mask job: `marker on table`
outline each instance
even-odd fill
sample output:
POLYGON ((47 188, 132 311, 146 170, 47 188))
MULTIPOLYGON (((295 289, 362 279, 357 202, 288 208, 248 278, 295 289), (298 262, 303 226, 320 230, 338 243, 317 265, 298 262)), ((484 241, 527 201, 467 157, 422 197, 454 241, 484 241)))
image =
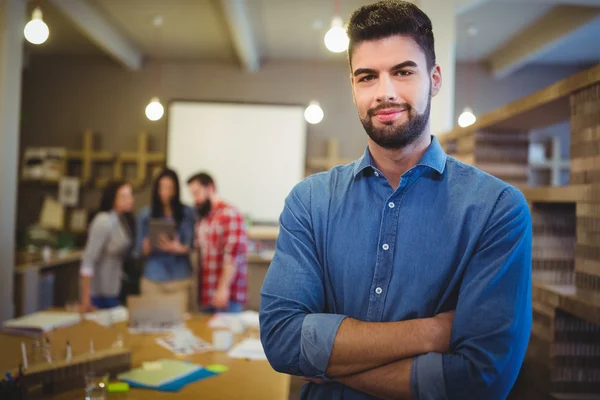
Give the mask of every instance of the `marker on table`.
POLYGON ((45 339, 46 343, 45 344, 45 355, 48 363, 52 363, 52 360, 50 344, 50 340, 48 336, 46 336, 45 339))
POLYGON ((94 344, 93 340, 90 340, 90 354, 94 354, 94 344))
POLYGON ((71 346, 69 341, 67 339, 66 346, 66 361, 69 362, 71 361, 72 354, 71 351, 71 346))
POLYGON ((26 346, 24 342, 23 343, 22 341, 21 346, 22 351, 23 365, 26 370, 28 367, 28 362, 26 350, 26 346))

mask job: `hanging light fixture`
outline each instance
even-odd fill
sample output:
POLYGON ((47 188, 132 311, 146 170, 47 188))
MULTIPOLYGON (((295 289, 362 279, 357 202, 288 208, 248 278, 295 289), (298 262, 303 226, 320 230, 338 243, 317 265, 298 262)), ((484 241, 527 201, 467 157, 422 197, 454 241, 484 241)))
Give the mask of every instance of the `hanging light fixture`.
POLYGON ((161 119, 164 113, 164 108, 157 97, 153 97, 148 105, 146 106, 145 111, 146 116, 149 120, 154 121, 161 119))
POLYGON ((27 41, 31 42, 30 43, 38 45, 44 43, 48 39, 49 35, 49 29, 47 25, 43 20, 43 17, 41 9, 38 4, 35 8, 32 13, 32 18, 26 25, 24 29, 24 35, 27 41))
POLYGON ((332 52, 337 53, 343 52, 347 50, 349 42, 347 34, 343 26, 343 21, 341 17, 342 11, 341 0, 334 0, 334 16, 331 22, 331 27, 325 35, 324 38, 324 42, 327 49, 332 52))
MULTIPOLYGON (((466 106, 463 111, 460 115, 458 119, 458 123, 460 127, 468 127, 476 122, 476 117, 474 114, 472 109, 468 106, 466 106)), ((472 59, 471 48, 472 47, 471 40, 476 36, 478 32, 477 27, 470 25, 467 30, 468 37, 467 39, 468 55, 467 55, 469 63, 474 63, 474 60, 472 59)), ((471 89, 472 81, 470 81, 475 79, 475 72, 471 70, 469 82, 467 84, 467 89, 468 101, 471 105, 473 101, 472 97, 472 87, 471 89)))
POLYGON ((458 119, 458 123, 460 127, 467 127, 475 123, 476 121, 476 117, 470 107, 465 107, 463 111, 460 115, 458 119))
MULTIPOLYGON (((164 114, 164 108, 157 96, 153 96, 146 107, 145 112, 146 117, 151 121, 157 121, 161 119, 164 114)), ((160 32, 159 31, 163 24, 163 17, 159 15, 154 18, 153 23, 154 26, 157 31, 157 37, 160 32)), ((160 86, 160 74, 161 76, 160 66, 156 68, 158 68, 158 76, 155 82, 158 89, 160 86)), ((157 38, 157 44, 161 41, 157 38)))
POLYGON ((311 101, 308 107, 305 109, 304 116, 307 122, 311 124, 316 124, 320 123, 323 119, 324 113, 318 101, 311 101))
POLYGON ((329 51, 336 53, 344 52, 348 49, 349 39, 343 26, 343 20, 337 16, 332 19, 331 27, 324 37, 324 41, 325 45, 329 51))

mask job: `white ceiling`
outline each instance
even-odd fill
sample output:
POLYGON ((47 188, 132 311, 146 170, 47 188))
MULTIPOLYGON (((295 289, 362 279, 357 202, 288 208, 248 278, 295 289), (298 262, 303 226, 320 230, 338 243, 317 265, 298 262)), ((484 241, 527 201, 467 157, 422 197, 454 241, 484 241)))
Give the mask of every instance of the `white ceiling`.
POLYGON ((456 23, 457 31, 457 43, 456 56, 458 60, 463 62, 478 61, 483 61, 511 37, 543 15, 553 7, 549 4, 520 1, 517 8, 513 2, 508 4, 504 1, 488 1, 464 14, 458 16, 456 23), (477 30, 476 36, 470 37, 467 31, 469 26, 474 26, 477 30))
POLYGON ((600 17, 597 17, 592 24, 585 25, 566 38, 557 42, 554 48, 538 57, 535 62, 540 64, 557 65, 571 65, 576 59, 576 62, 586 64, 594 64, 600 62, 600 17))
POLYGON ((235 61, 235 53, 228 34, 225 18, 217 2, 204 0, 196 1, 180 0, 88 0, 110 18, 124 35, 130 39, 149 57, 160 57, 172 59, 208 59, 218 61, 235 61), (157 29, 154 25, 154 19, 158 14, 163 17, 163 26, 157 29))
MULTIPOLYGON (((323 37, 334 14, 334 0, 90 0, 77 0, 85 3, 113 29, 111 33, 132 46, 145 57, 179 60, 202 60, 231 63, 243 63, 250 53, 263 62, 270 60, 286 60, 345 61, 345 55, 329 53, 323 45, 323 37), (224 5, 245 3, 246 14, 237 15, 224 5), (156 15, 162 15, 164 22, 160 31, 154 27, 153 21, 156 15), (247 26, 239 28, 240 21, 247 26)), ((551 31, 552 25, 545 16, 558 5, 588 6, 590 15, 598 15, 557 38, 548 36, 548 42, 534 53, 522 57, 504 70, 511 71, 525 64, 587 65, 600 62, 600 0, 455 0, 457 5, 457 32, 456 55, 459 62, 473 61, 485 63, 497 58, 499 50, 519 46, 521 32, 543 22, 551 31), (467 28, 472 25, 478 28, 478 34, 473 38, 467 34, 467 28)), ((73 21, 73 15, 67 17, 53 5, 62 3, 63 10, 72 0, 48 0, 42 3, 45 19, 51 30, 50 40, 42 46, 27 45, 27 50, 33 54, 106 55, 106 46, 97 45, 92 34, 73 21)), ((353 9, 376 0, 340 0, 342 17, 346 20, 353 9)))

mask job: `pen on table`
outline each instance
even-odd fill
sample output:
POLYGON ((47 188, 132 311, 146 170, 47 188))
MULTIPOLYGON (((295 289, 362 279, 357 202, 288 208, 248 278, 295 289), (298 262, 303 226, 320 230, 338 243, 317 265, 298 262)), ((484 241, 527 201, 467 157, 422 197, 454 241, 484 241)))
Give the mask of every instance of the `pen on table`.
POLYGON ((48 336, 46 334, 45 339, 45 355, 48 363, 52 363, 52 359, 50 345, 50 340, 48 336))
POLYGON ((20 364, 19 363, 18 374, 15 378, 15 383, 17 387, 21 387, 24 377, 23 368, 22 370, 23 366, 24 365, 20 364))
POLYGON ((22 355, 23 361, 23 365, 26 370, 28 367, 28 361, 27 357, 26 346, 24 342, 22 342, 21 345, 22 355))
POLYGON ((90 354, 94 354, 94 344, 93 340, 90 340, 90 354))
POLYGON ((69 341, 67 339, 66 344, 66 361, 69 362, 71 361, 72 354, 71 351, 71 346, 69 341))

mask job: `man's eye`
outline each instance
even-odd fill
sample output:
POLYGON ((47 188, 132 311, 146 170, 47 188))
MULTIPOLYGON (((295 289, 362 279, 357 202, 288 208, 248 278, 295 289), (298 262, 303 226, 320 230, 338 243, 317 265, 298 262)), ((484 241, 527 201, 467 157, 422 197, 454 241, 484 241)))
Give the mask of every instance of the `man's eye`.
POLYGON ((366 76, 365 76, 359 79, 359 82, 366 82, 371 80, 375 78, 374 77, 373 75, 368 75, 366 76))

